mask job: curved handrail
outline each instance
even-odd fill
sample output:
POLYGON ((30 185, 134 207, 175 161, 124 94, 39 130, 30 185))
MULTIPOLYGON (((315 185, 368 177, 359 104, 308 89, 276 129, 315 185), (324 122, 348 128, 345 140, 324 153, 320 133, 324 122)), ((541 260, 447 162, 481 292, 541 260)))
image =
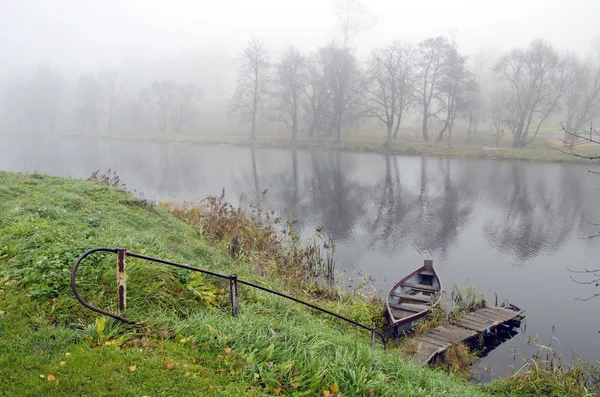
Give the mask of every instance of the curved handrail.
MULTIPOLYGON (((285 294, 244 280, 238 279, 236 275, 226 275, 179 263, 135 253, 124 250, 126 256, 129 256, 150 261, 164 264, 202 273, 224 279, 230 280, 234 279, 239 283, 277 295, 320 311, 340 319, 371 332, 371 340, 374 345, 375 336, 380 338, 385 351, 387 343, 384 336, 374 328, 367 326, 328 310, 285 294)), ((81 297, 76 284, 76 273, 81 261, 91 254, 97 252, 107 252, 118 253, 119 249, 102 247, 98 247, 85 252, 78 257, 73 266, 71 272, 71 286, 75 296, 80 303, 85 307, 91 310, 118 320, 130 324, 136 324, 136 322, 124 317, 96 307, 87 302, 81 297)))
POLYGON ((87 251, 80 255, 73 265, 71 272, 71 287, 77 300, 85 307, 91 310, 116 319, 129 324, 135 324, 136 322, 115 314, 96 307, 90 304, 83 299, 80 294, 77 287, 76 282, 76 272, 81 261, 85 258, 91 254, 95 252, 109 252, 116 253, 118 249, 107 248, 103 247, 99 247, 87 251))

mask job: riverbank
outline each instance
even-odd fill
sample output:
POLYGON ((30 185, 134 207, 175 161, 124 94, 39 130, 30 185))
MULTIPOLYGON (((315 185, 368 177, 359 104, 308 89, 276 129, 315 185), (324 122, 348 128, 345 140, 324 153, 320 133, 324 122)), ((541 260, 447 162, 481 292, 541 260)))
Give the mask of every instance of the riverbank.
MULTIPOLYGON (((271 295, 241 288, 240 317, 231 317, 226 286, 212 279, 128 259, 128 308, 124 315, 143 323, 137 328, 108 320, 82 307, 74 298, 69 286, 69 270, 78 254, 95 246, 116 247, 228 274, 235 273, 243 279, 290 293, 362 322, 377 322, 376 300, 335 290, 333 294, 324 294, 312 284, 282 280, 272 256, 265 264, 262 253, 245 248, 232 253, 232 240, 218 238, 194 221, 195 213, 184 208, 149 203, 109 185, 118 185, 118 180, 98 178, 96 183, 34 174, 0 173, 0 352, 0 388, 9 395, 35 394, 46 395, 268 395, 393 395, 397 396, 446 395, 475 396, 493 394, 534 395, 536 390, 520 383, 521 390, 500 382, 483 387, 470 385, 454 376, 414 364, 401 358, 398 350, 371 349, 365 332, 271 295)), ((81 268, 77 284, 85 300, 114 311, 116 302, 114 256, 95 256, 81 268)), ((547 395, 548 390, 563 396, 565 388, 548 389, 548 381, 538 395, 547 395)))
MULTIPOLYGON (((111 139, 119 139, 135 141, 195 143, 209 145, 254 146, 264 148, 272 148, 326 150, 337 150, 392 154, 414 156, 451 157, 502 160, 523 160, 545 162, 589 163, 593 161, 566 153, 567 149, 562 146, 561 142, 554 140, 539 140, 524 148, 499 147, 468 145, 461 143, 455 143, 452 147, 448 147, 447 143, 421 142, 402 140, 393 141, 391 147, 385 147, 382 137, 360 136, 354 136, 344 137, 341 143, 334 143, 332 139, 310 139, 306 137, 300 137, 295 141, 285 137, 277 136, 258 136, 253 143, 247 136, 231 135, 225 136, 159 135, 111 135, 104 138, 111 139)), ((574 152, 583 156, 600 156, 600 145, 579 145, 574 152)))

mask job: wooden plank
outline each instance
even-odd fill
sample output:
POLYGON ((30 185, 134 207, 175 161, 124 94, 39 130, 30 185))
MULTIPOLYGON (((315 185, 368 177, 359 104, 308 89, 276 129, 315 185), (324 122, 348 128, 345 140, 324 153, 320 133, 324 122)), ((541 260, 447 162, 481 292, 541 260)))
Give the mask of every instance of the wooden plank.
POLYGON ((417 290, 435 292, 439 291, 439 287, 435 287, 427 285, 422 284, 410 283, 405 283, 401 286, 411 288, 415 290, 417 290))
POLYGON ((449 330, 445 328, 440 327, 430 331, 428 334, 438 335, 443 337, 447 340, 451 342, 456 342, 464 340, 469 338, 477 334, 476 332, 463 329, 457 327, 455 329, 459 331, 449 330))
POLYGON ((474 314, 491 319, 497 320, 500 321, 504 321, 506 317, 495 312, 485 310, 485 307, 484 309, 480 309, 475 312, 474 313, 474 314))
POLYGON ((391 295, 399 298, 405 300, 415 301, 427 303, 431 302, 431 296, 421 295, 414 295, 399 293, 392 293, 391 295))
POLYGON ((477 334, 475 331, 462 328, 450 324, 446 324, 438 328, 442 330, 453 335, 462 336, 464 339, 469 338, 477 334))
POLYGON ((510 309, 506 309, 494 306, 488 306, 487 308, 486 306, 487 311, 490 311, 506 317, 504 318, 510 319, 515 317, 521 314, 523 312, 517 312, 510 309))
POLYGON ((458 318, 460 319, 453 320, 452 323, 461 327, 464 328, 475 331, 479 332, 483 332, 488 328, 482 326, 478 324, 474 324, 467 321, 461 321, 462 319, 458 318))
POLYGON ((486 320, 482 320, 475 317, 468 315, 464 315, 466 316, 460 316, 459 319, 460 321, 467 322, 471 323, 475 325, 479 325, 487 327, 493 324, 493 321, 486 320))
POLYGON ((429 306, 420 305, 408 303, 402 303, 400 304, 388 304, 391 308, 410 312, 417 313, 428 310, 429 306))
POLYGON ((412 360, 418 363, 427 363, 440 351, 444 351, 440 347, 426 343, 422 342, 418 344, 418 352, 413 355, 412 360))
POLYGON ((493 322, 502 321, 502 319, 494 316, 492 316, 486 313, 482 313, 481 311, 475 311, 477 312, 473 312, 469 313, 472 317, 480 319, 481 321, 485 321, 489 322, 489 321, 493 322))
POLYGON ((450 335, 441 333, 434 330, 431 330, 426 333, 422 335, 436 339, 440 340, 440 341, 448 343, 452 343, 451 337, 450 335))
POLYGON ((414 340, 427 342, 427 343, 435 345, 444 348, 448 347, 451 343, 446 341, 442 341, 428 336, 424 334, 421 334, 414 338, 414 340))
POLYGON ((419 275, 431 276, 435 276, 435 273, 433 271, 423 270, 418 272, 419 275))

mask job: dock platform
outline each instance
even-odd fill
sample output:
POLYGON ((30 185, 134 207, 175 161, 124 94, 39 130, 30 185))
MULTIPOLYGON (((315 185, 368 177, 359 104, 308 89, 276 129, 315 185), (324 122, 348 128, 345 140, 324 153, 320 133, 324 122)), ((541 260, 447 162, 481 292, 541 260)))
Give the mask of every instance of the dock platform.
POLYGON ((492 331, 499 326, 507 323, 522 319, 524 311, 513 306, 515 308, 507 308, 495 306, 490 306, 462 315, 455 319, 450 321, 450 324, 443 325, 427 332, 416 336, 412 340, 416 343, 417 351, 412 357, 413 361, 420 363, 428 363, 436 356, 446 351, 452 344, 460 342, 465 342, 489 331, 492 331))

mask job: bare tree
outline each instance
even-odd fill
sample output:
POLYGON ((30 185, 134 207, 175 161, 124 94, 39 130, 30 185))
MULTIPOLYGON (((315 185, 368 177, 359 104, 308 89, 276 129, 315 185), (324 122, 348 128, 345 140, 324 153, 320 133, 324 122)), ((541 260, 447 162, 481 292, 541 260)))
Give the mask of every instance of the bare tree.
POLYGON ((145 89, 140 92, 140 100, 146 104, 155 119, 161 133, 167 133, 177 88, 177 85, 173 81, 167 80, 161 81, 154 81, 149 89, 145 89))
POLYGON ((46 129, 51 132, 55 131, 56 123, 60 111, 61 101, 65 93, 65 83, 62 75, 57 71, 46 65, 39 65, 33 72, 26 87, 27 92, 26 96, 25 111, 28 122, 36 132, 46 129))
POLYGON ((290 47, 284 55, 281 61, 277 66, 276 107, 278 120, 285 123, 291 130, 293 141, 297 137, 302 97, 308 86, 308 78, 304 58, 295 47, 290 47))
POLYGON ((508 113, 510 105, 509 102, 509 93, 504 89, 495 89, 491 94, 489 102, 489 119, 494 137, 496 147, 499 147, 501 139, 504 135, 504 131, 507 126, 506 124, 509 119, 508 113))
POLYGON ((117 72, 105 70, 99 73, 98 78, 98 82, 100 87, 103 103, 103 110, 106 115, 106 131, 110 133, 114 129, 115 117, 119 104, 119 76, 117 72))
POLYGON ((516 106, 513 119, 510 124, 513 136, 513 147, 523 147, 533 141, 539 132, 540 128, 549 115, 556 111, 560 100, 569 86, 574 76, 572 64, 567 58, 559 56, 557 52, 548 44, 541 40, 535 40, 527 50, 514 49, 497 63, 495 70, 504 82, 511 95, 510 99, 516 106), (533 136, 529 135, 533 129, 533 136))
POLYGON ((194 84, 185 84, 187 85, 176 86, 174 91, 173 102, 169 107, 171 121, 174 133, 179 133, 184 125, 197 115, 197 110, 196 105, 201 96, 201 92, 195 88, 194 84))
POLYGON ((267 93, 268 77, 270 64, 267 52, 261 39, 253 38, 240 55, 237 73, 237 80, 236 89, 230 105, 230 109, 231 113, 241 118, 242 122, 251 122, 250 140, 254 140, 256 135, 256 128, 257 116, 259 109, 263 102, 267 93))
POLYGON ((308 126, 309 126, 308 136, 312 138, 317 131, 324 132, 331 123, 330 117, 332 112, 329 112, 331 95, 326 74, 327 60, 325 48, 320 50, 306 59, 306 68, 308 83, 304 90, 305 99, 304 106, 308 126))
POLYGON ((446 112, 445 122, 437 137, 436 142, 442 141, 445 132, 448 131, 449 138, 448 142, 451 146, 451 137, 454 121, 460 111, 465 110, 466 98, 464 97, 465 93, 474 83, 471 73, 466 64, 467 58, 459 53, 455 37, 453 36, 447 49, 446 62, 446 66, 440 83, 441 101, 446 112))
MULTIPOLYGON (((571 60, 574 71, 574 77, 565 94, 562 101, 566 112, 566 130, 572 133, 578 133, 581 127, 600 114, 600 62, 591 60, 585 64, 574 56, 572 56, 571 60)), ((574 137, 566 132, 563 140, 568 140, 574 137)))
POLYGON ((90 131, 94 133, 98 132, 98 126, 102 103, 101 90, 96 76, 90 73, 86 73, 78 78, 76 87, 77 111, 81 131, 85 132, 90 131))
POLYGON ((352 120, 358 114, 361 101, 362 89, 364 85, 357 61, 353 54, 346 48, 341 48, 332 43, 325 51, 326 61, 326 76, 331 95, 332 128, 336 135, 335 143, 341 142, 341 131, 342 127, 348 120, 352 120))
POLYGON ((396 127, 395 136, 399 128, 403 113, 407 105, 410 90, 409 71, 410 67, 409 58, 409 50, 401 42, 395 42, 388 46, 375 50, 371 53, 367 75, 367 86, 369 106, 367 111, 368 115, 376 117, 387 125, 386 146, 390 146, 394 127, 396 127))
POLYGON ((349 46, 351 38, 358 34, 367 30, 374 26, 377 22, 377 18, 373 16, 366 6, 359 0, 334 0, 333 2, 334 10, 339 21, 343 36, 343 45, 346 49, 349 46))
POLYGON ((435 116, 446 108, 441 103, 434 111, 431 106, 440 98, 441 92, 441 84, 448 61, 447 57, 450 46, 446 37, 427 38, 418 45, 417 82, 415 85, 415 90, 422 105, 422 133, 424 141, 429 141, 428 128, 428 122, 430 118, 435 116))

